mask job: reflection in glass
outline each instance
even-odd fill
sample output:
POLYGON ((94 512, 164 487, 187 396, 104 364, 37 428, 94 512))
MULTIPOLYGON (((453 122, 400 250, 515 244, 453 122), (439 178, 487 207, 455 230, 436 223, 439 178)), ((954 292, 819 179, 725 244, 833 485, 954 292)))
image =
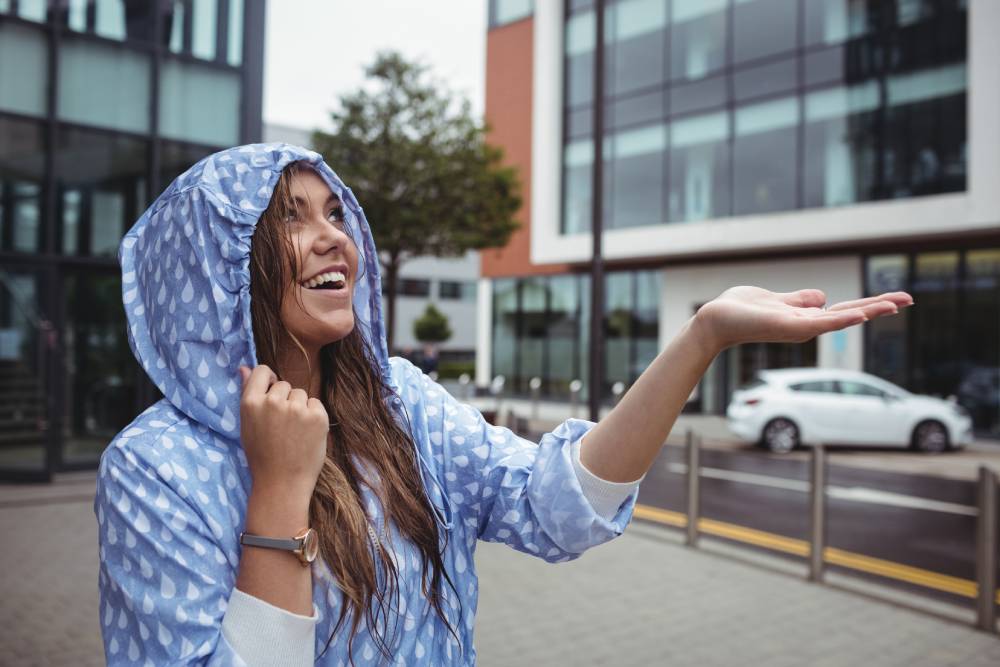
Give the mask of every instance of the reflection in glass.
POLYGON ((805 29, 804 38, 806 46, 821 44, 835 44, 859 37, 869 32, 871 19, 871 10, 868 0, 804 0, 804 15, 805 29))
POLYGON ((661 0, 622 0, 608 7, 605 28, 607 38, 606 59, 607 77, 605 85, 605 95, 616 95, 658 84, 665 79, 663 57, 666 35, 666 4, 661 0))
POLYGON ((529 382, 532 377, 545 377, 544 359, 547 325, 546 319, 547 297, 546 279, 542 277, 529 277, 521 280, 520 336, 518 349, 519 360, 518 369, 513 385, 508 377, 508 386, 519 392, 526 393, 530 390, 529 382))
POLYGON ((35 253, 41 251, 41 217, 44 176, 44 138, 42 125, 36 122, 0 117, 0 250, 11 250, 35 253))
POLYGON ((753 98, 766 97, 794 89, 797 83, 797 59, 790 58, 757 66, 744 68, 737 72, 733 77, 734 98, 738 102, 753 98))
POLYGON ((531 15, 533 8, 533 0, 491 0, 492 10, 491 27, 498 27, 521 19, 531 15))
POLYGON ((572 234, 590 231, 592 216, 592 186, 593 142, 589 139, 567 143, 564 150, 563 167, 563 234, 572 234))
POLYGON ((672 78, 697 79, 723 68, 726 63, 727 26, 726 9, 729 0, 674 0, 671 6, 671 48, 670 57, 672 78))
POLYGON ((685 84, 674 85, 670 92, 670 111, 672 115, 684 114, 690 112, 710 110, 724 105, 728 97, 728 76, 719 76, 685 84))
POLYGON ((565 80, 566 90, 566 106, 570 107, 593 102, 593 79, 595 32, 595 15, 592 10, 571 17, 566 21, 565 36, 566 66, 565 80))
POLYGON ((726 111, 676 121, 671 126, 671 140, 669 156, 670 172, 669 177, 668 218, 671 222, 700 220, 726 216, 730 213, 728 174, 729 170, 729 115, 726 111))
POLYGON ((569 393, 569 382, 575 378, 577 336, 581 325, 579 314, 578 277, 571 275, 559 275, 548 278, 550 301, 547 331, 548 363, 547 393, 563 396, 569 393))
POLYGON ((734 214, 761 213, 791 209, 796 207, 797 174, 795 166, 797 162, 797 144, 796 127, 798 123, 799 98, 791 97, 738 108, 735 115, 735 139, 733 143, 734 195, 734 214))
POLYGON ((786 0, 734 0, 733 25, 734 23, 733 62, 738 63, 766 57, 794 49, 797 44, 799 3, 786 0))
MULTIPOLYGON (((903 309, 896 316, 879 318, 866 324, 866 340, 865 365, 868 372, 904 387, 908 384, 908 357, 907 332, 910 309, 903 309)), ((870 257, 865 264, 867 296, 872 296, 884 293, 909 289, 908 260, 905 255, 882 255, 870 257)))
POLYGON ((17 6, 17 14, 19 18, 40 22, 46 21, 47 4, 47 0, 19 0, 17 6))
POLYGON ((214 60, 216 55, 216 40, 217 30, 216 26, 217 14, 217 0, 193 0, 192 7, 192 16, 193 20, 191 53, 196 57, 208 60, 214 60))
POLYGON ((610 394, 610 387, 617 381, 628 383, 630 379, 632 342, 634 331, 633 323, 632 274, 627 272, 608 273, 605 278, 605 379, 604 395, 610 394))
POLYGON ((663 221, 662 208, 662 196, 664 153, 667 142, 667 127, 661 124, 617 133, 608 137, 607 142, 611 155, 611 160, 607 167, 609 178, 606 182, 609 208, 606 224, 608 228, 620 228, 659 223, 663 221))
POLYGON ((956 393, 959 402, 969 410, 976 430, 995 437, 1000 434, 1000 340, 1000 247, 969 251, 965 258, 965 280, 964 293, 966 320, 962 327, 968 367, 964 370, 956 393))
POLYGON ((879 106, 879 87, 877 82, 872 81, 851 88, 839 87, 810 93, 805 96, 804 161, 804 206, 834 206, 874 199, 876 195, 876 168, 877 110, 879 106))
POLYGON ((146 142, 128 137, 62 127, 59 131, 56 152, 56 177, 61 207, 57 216, 62 236, 60 246, 63 253, 114 257, 125 230, 134 222, 149 203, 145 180, 147 163, 146 142))
POLYGON ((41 117, 46 115, 46 87, 48 64, 48 47, 44 32, 12 24, 0 23, 0 110, 41 117))
POLYGON ((517 281, 513 279, 498 279, 493 282, 493 326, 492 349, 492 376, 502 375, 506 377, 508 382, 512 382, 515 374, 515 356, 517 348, 517 325, 518 312, 517 281))
POLYGON ((45 370, 47 351, 44 341, 46 328, 42 316, 40 297, 43 291, 38 275, 31 271, 0 268, 0 390, 5 396, 3 404, 4 444, 0 451, 0 469, 42 471, 45 467, 45 450, 49 418, 46 399, 45 370))
POLYGON ((960 364, 966 352, 961 349, 960 333, 955 324, 958 320, 958 284, 959 252, 937 252, 916 254, 914 266, 914 273, 910 289, 916 303, 921 305, 908 312, 912 322, 913 357, 916 362, 912 369, 910 389, 916 392, 944 397, 953 394, 958 386, 961 374, 960 364))
POLYGON ((63 460, 70 464, 95 462, 113 436, 135 417, 136 382, 138 367, 127 342, 125 317, 121 305, 121 280, 117 273, 79 272, 67 274, 62 285, 65 326, 63 333, 66 360, 64 389, 66 406, 63 460))
MULTIPOLYGON (((616 128, 658 121, 665 117, 665 97, 662 89, 649 93, 641 94, 616 100, 610 105, 605 118, 606 127, 616 128)), ((586 119, 590 120, 589 108, 586 119)), ((590 132, 592 128, 588 127, 586 132, 590 132)))

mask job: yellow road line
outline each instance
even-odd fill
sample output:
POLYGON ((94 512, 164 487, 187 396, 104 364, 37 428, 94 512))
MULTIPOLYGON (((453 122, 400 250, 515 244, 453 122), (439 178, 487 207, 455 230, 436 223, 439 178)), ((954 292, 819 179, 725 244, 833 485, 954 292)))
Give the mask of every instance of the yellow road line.
MULTIPOLYGON (((842 567, 897 580, 974 599, 978 589, 976 582, 827 546, 824 550, 824 562, 842 567)), ((788 537, 716 520, 701 518, 698 522, 699 533, 725 538, 807 558, 811 547, 807 541, 788 537)), ((637 504, 634 513, 634 517, 684 529, 688 523, 686 515, 678 512, 637 504)), ((996 595, 996 602, 1000 605, 1000 588, 996 595)))

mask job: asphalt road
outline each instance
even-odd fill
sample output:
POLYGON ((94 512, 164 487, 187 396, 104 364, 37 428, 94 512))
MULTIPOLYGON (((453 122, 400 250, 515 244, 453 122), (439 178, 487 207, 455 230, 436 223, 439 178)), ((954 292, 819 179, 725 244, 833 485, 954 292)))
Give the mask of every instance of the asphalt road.
MULTIPOLYGON (((976 486, 973 482, 832 465, 828 466, 827 517, 827 546, 975 582, 976 486)), ((702 449, 701 454, 701 516, 786 537, 809 540, 809 460, 783 460, 763 452, 702 449)), ((678 512, 686 512, 685 451, 681 447, 667 446, 641 486, 639 503, 678 512)), ((886 579, 882 582, 970 606, 975 602, 968 598, 886 579)))

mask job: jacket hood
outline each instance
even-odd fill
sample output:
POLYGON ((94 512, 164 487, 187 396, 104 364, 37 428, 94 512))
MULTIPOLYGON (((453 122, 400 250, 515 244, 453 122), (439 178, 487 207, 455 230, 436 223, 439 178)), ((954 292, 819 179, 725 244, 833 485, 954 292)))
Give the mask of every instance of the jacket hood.
POLYGON ((152 204, 125 236, 118 250, 130 346, 145 371, 170 403, 191 419, 228 438, 238 438, 241 385, 238 367, 258 365, 251 326, 249 261, 252 235, 284 167, 299 160, 313 168, 343 203, 348 230, 359 250, 353 299, 355 322, 379 365, 384 381, 391 383, 381 304, 381 283, 377 255, 368 223, 355 197, 317 152, 282 143, 239 146, 207 156, 178 177, 152 204))

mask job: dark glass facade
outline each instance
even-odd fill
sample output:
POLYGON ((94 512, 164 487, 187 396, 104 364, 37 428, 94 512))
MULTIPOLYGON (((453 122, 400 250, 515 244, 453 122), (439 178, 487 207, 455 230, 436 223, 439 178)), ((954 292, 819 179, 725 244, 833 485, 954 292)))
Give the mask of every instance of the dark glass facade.
MULTIPOLYGON (((604 224, 606 229, 672 223, 962 191, 966 186, 966 2, 957 0, 608 0, 605 11, 604 134, 604 224)), ((564 81, 563 234, 586 232, 590 226, 593 149, 593 74, 596 27, 593 2, 566 2, 564 81)))
MULTIPOLYGON (((590 298, 590 275, 565 274, 561 275, 502 279, 493 280, 493 328, 491 369, 493 376, 502 375, 506 378, 505 392, 527 395, 531 378, 536 377, 542 379, 542 394, 561 399, 567 398, 571 381, 578 379, 583 383, 582 402, 588 394, 590 298)), ((613 383, 620 381, 629 386, 658 355, 660 277, 657 271, 620 271, 605 275, 605 302, 604 327, 606 348, 603 397, 610 397, 613 383)))
POLYGON ((108 440, 158 396, 135 361, 127 343, 116 252, 122 235, 170 181, 200 158, 223 147, 261 138, 264 3, 224 0, 49 2, 0 2, 0 394, 0 477, 47 480, 56 471, 95 466, 108 440))
POLYGON ((873 255, 865 261, 866 291, 869 295, 900 289, 910 291, 919 307, 905 310, 895 317, 875 320, 866 327, 866 370, 896 383, 916 393, 952 397, 968 409, 978 433, 994 437, 1000 436, 1000 280, 1000 247, 957 247, 923 252, 873 255))

